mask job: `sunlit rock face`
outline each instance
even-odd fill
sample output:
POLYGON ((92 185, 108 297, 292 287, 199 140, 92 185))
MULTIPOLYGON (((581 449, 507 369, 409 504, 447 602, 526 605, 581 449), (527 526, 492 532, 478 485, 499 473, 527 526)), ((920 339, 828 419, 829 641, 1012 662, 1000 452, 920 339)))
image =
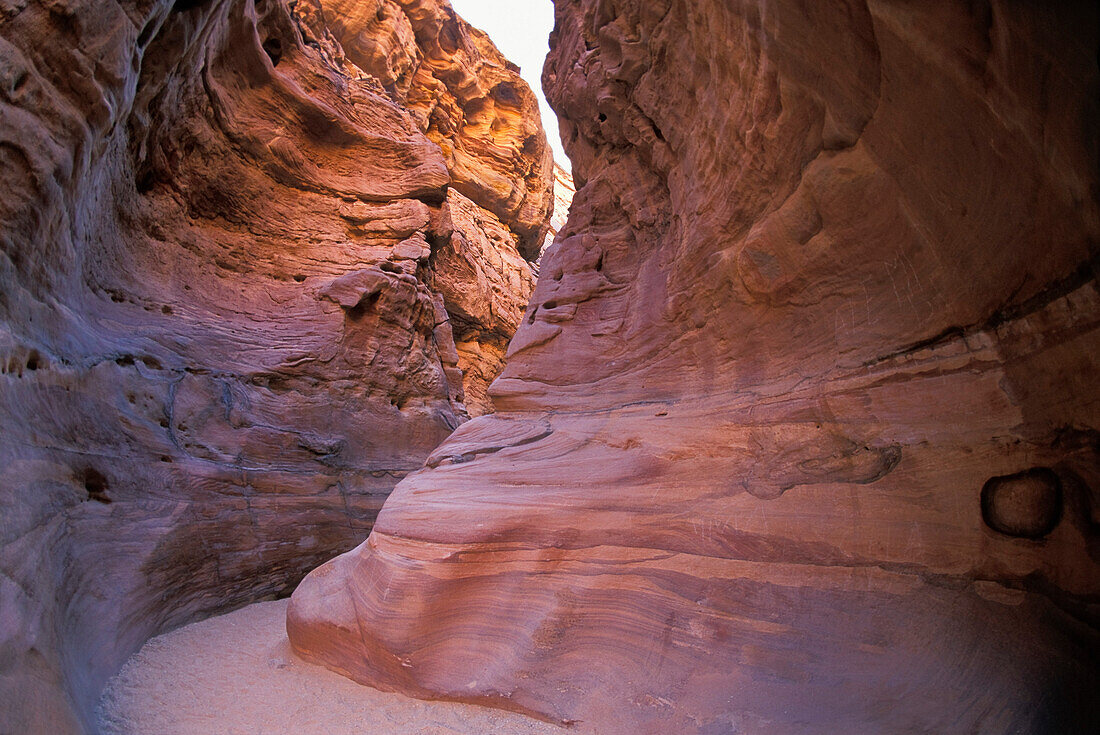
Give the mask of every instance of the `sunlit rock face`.
POLYGON ((377 3, 329 3, 259 0, 18 2, 0 4, 0 544, 0 732, 61 733, 83 729, 104 679, 148 636, 204 615, 290 590, 307 570, 364 538, 389 490, 465 418, 464 392, 480 392, 477 413, 491 410, 483 391, 499 366, 455 347, 456 332, 501 350, 519 323, 535 279, 521 253, 537 252, 552 206, 552 160, 539 124, 535 97, 485 37, 456 17, 445 2, 377 3), (368 59, 362 48, 400 48, 368 59))
POLYGON ((550 222, 550 226, 542 247, 542 253, 552 245, 558 234, 567 222, 570 205, 575 194, 575 188, 572 175, 559 165, 555 164, 554 171, 554 204, 550 222))
POLYGON ((380 80, 391 97, 411 113, 428 138, 439 145, 449 170, 452 187, 504 221, 518 239, 519 252, 534 260, 554 202, 547 182, 553 180, 553 157, 545 141, 534 94, 518 76, 519 68, 502 57, 486 34, 469 26, 452 12, 446 0, 333 0, 326 5, 336 18, 328 24, 333 37, 340 42, 349 61, 380 80))
POLYGON ((528 711, 596 733, 1095 732, 1097 728, 1100 480, 1100 350, 1097 11, 1094 3, 731 2, 727 0, 561 0, 543 81, 561 120, 578 188, 568 222, 542 261, 539 283, 493 392, 497 413, 465 424, 391 494, 368 541, 309 575, 292 598, 287 628, 298 652, 371 685, 528 711))

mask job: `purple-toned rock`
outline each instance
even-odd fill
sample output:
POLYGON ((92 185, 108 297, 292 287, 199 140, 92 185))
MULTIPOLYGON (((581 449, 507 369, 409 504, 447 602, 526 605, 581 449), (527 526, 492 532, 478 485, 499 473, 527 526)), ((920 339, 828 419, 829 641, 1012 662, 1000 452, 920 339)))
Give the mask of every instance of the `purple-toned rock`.
MULTIPOLYGON (((486 386, 500 369, 499 355, 458 354, 454 332, 488 334, 502 354, 533 289, 533 267, 518 254, 536 249, 548 224, 553 173, 533 94, 487 39, 456 16, 445 2, 194 1, 16 0, 0 7, 0 733, 66 733, 92 727, 92 710, 104 680, 149 636, 201 617, 290 591, 306 571, 365 537, 391 488, 467 417, 463 385, 486 386), (458 295, 490 282, 494 312, 471 312, 458 295), (447 213, 461 191, 469 213, 461 222, 447 213), (476 282, 467 262, 491 264, 476 282), (450 255, 456 239, 462 242, 462 262, 450 255)), ((492 410, 480 387, 477 412, 492 410)))

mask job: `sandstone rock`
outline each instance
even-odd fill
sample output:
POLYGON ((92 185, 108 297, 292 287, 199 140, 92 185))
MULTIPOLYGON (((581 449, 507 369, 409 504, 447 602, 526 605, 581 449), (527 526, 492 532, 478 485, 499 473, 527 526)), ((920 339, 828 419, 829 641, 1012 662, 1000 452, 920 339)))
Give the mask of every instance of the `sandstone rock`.
POLYGON ((533 713, 595 733, 1095 732, 1099 726, 1097 508, 1100 346, 1097 13, 1094 3, 561 1, 543 80, 561 120, 578 188, 568 222, 542 260, 538 285, 492 394, 498 413, 467 423, 391 494, 367 542, 308 576, 292 597, 287 628, 298 653, 373 686, 533 713), (983 519, 983 488, 997 482, 992 529, 983 519))
POLYGON ((394 259, 415 260, 425 260, 431 255, 431 249, 422 233, 417 233, 416 235, 400 242, 392 249, 392 255, 394 259))
POLYGON ((350 60, 362 70, 376 77, 395 101, 411 111, 423 131, 442 151, 455 189, 501 218, 518 238, 518 250, 531 260, 537 258, 554 202, 552 153, 546 143, 534 94, 518 76, 518 69, 503 57, 484 33, 465 24, 444 0, 334 0, 332 8, 339 19, 328 26, 336 40, 342 44, 350 60))
POLYGON ((1063 496, 1061 482, 1057 474, 1048 468, 1034 468, 1014 475, 992 478, 982 488, 982 511, 986 524, 998 532, 1020 537, 1039 538, 1050 533, 1057 526, 1063 511, 1063 496))
POLYGON ((443 297, 457 344, 467 410, 473 417, 492 412, 492 404, 487 394, 489 384, 501 373, 508 341, 518 328, 535 282, 534 272, 517 250, 509 230, 494 216, 455 190, 450 190, 440 212, 440 222, 436 225, 441 239, 432 255, 435 267, 432 285, 443 297))
MULTIPOLYGON (((510 305, 507 317, 461 311, 463 330, 485 330, 503 345, 517 324, 534 282, 517 249, 546 228, 551 174, 533 96, 490 44, 440 2, 367 4, 236 0, 226 2, 78 0, 0 4, 0 437, 0 732, 66 733, 87 727, 103 681, 149 636, 203 616, 289 591, 307 570, 364 537, 390 489, 465 418, 460 362, 440 281, 456 294, 465 288, 446 255, 433 263, 431 251, 460 236, 472 259, 495 263, 494 303, 510 305), (422 69, 439 104, 483 104, 479 126, 442 133, 428 102, 394 92, 412 70, 407 51, 422 69), (493 223, 491 239, 457 225, 438 232, 455 186, 465 192, 471 214, 493 223), (487 101, 503 84, 516 96, 491 111, 487 101), (439 35, 464 39, 461 49, 437 42, 439 35)), ((487 385, 500 361, 466 357, 463 367, 487 385)))
POLYGON ((554 171, 554 204, 552 210, 549 229, 543 243, 540 256, 552 245, 558 233, 566 224, 570 205, 575 194, 575 188, 571 174, 559 165, 555 164, 554 171))

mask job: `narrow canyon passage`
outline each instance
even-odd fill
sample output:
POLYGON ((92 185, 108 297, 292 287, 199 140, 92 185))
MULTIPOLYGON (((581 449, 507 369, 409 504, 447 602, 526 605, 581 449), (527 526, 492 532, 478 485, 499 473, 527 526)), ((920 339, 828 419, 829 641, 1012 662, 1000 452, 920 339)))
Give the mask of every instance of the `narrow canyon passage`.
POLYGON ((0 733, 294 732, 699 734, 952 733, 1093 734, 1100 725, 1100 450, 1100 14, 1094 2, 838 0, 557 0, 541 84, 555 112, 573 176, 553 160, 532 88, 489 38, 437 0, 0 0, 0 733))
POLYGON ((541 261, 540 279, 491 393, 497 411, 460 426, 387 500, 366 543, 310 573, 290 598, 288 633, 297 653, 372 686, 525 712, 595 733, 1091 733, 1100 728, 1098 641, 1100 481, 1100 351, 1097 12, 1095 3, 785 2, 559 0, 543 83, 560 121, 578 190, 567 223, 541 261))
POLYGON ((465 23, 442 1, 335 2, 256 0, 72 0, 0 4, 0 653, 0 733, 94 732, 95 706, 106 681, 149 637, 251 602, 286 596, 311 568, 364 540, 388 492, 464 420, 492 410, 486 395, 529 298, 554 207, 555 170, 531 89, 485 36, 465 23))

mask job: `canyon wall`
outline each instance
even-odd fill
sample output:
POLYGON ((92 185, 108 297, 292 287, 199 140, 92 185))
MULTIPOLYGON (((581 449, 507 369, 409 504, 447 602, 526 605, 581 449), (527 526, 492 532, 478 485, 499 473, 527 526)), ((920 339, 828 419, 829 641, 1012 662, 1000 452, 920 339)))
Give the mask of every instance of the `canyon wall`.
POLYGON ((556 0, 556 30, 542 80, 561 121, 578 188, 569 219, 542 260, 539 283, 492 392, 498 413, 464 424, 392 493, 365 543, 312 572, 292 596, 287 629, 298 653, 373 686, 518 710, 595 733, 1087 733, 1098 729, 1100 591, 1100 267, 1098 21, 1095 3, 698 0, 556 0))
POLYGON ((549 227, 542 248, 542 253, 551 246, 556 239, 558 233, 566 224, 570 205, 575 194, 575 188, 572 175, 559 165, 555 164, 554 171, 554 193, 555 201, 549 227))
POLYGON ((309 569, 363 539, 393 486, 471 413, 490 412, 484 389, 500 368, 475 348, 500 349, 517 327, 534 284, 533 266, 552 208, 553 165, 532 93, 484 35, 463 23, 443 0, 333 2, 262 0, 4 0, 0 5, 0 527, 0 733, 63 733, 88 728, 101 685, 148 636, 263 597, 286 594, 309 569))

